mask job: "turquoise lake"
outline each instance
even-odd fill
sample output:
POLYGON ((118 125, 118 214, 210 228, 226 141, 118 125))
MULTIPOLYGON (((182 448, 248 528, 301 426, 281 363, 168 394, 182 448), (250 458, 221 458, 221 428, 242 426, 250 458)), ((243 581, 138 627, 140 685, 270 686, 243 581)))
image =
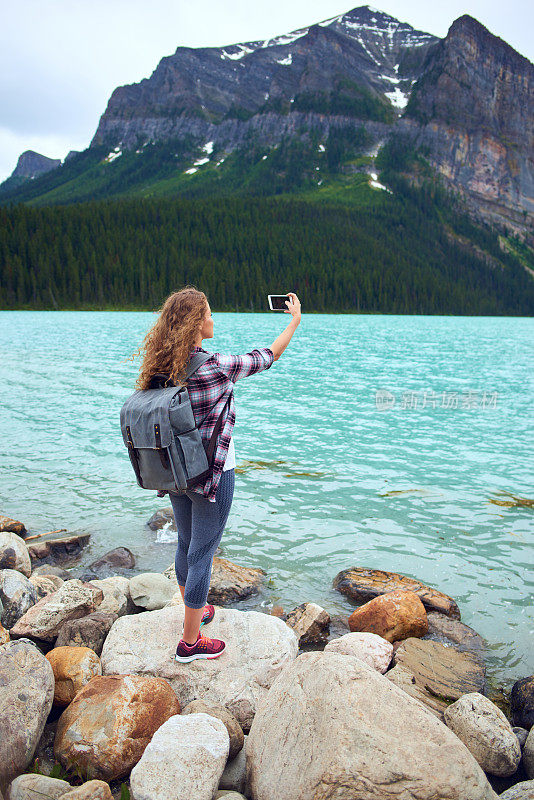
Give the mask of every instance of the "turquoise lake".
MULTIPOLYGON (((288 611, 302 602, 314 601, 333 614, 350 613, 354 605, 331 587, 337 572, 356 565, 394 571, 420 580, 456 598, 464 622, 486 637, 489 646, 488 679, 508 689, 517 678, 533 673, 532 545, 534 538, 534 508, 497 504, 515 497, 534 498, 534 321, 526 318, 305 314, 286 352, 269 370, 237 382, 235 440, 237 468, 234 502, 221 544, 225 558, 267 571, 267 599, 288 611)), ((0 311, 0 512, 22 520, 33 533, 63 528, 92 533, 84 564, 120 544, 136 554, 138 571, 159 571, 173 562, 176 535, 153 533, 145 524, 153 512, 169 502, 137 487, 120 431, 118 411, 132 392, 140 361, 127 361, 156 317, 153 313, 0 311)), ((272 343, 290 317, 269 313, 214 313, 215 336, 202 344, 208 350, 239 354, 272 343)))

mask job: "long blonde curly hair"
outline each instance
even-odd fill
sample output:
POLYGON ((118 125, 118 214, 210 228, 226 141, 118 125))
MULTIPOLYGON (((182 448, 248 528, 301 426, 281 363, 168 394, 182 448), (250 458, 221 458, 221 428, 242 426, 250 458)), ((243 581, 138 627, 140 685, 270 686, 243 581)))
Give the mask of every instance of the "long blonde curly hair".
POLYGON ((139 375, 134 388, 144 390, 149 389, 151 380, 156 373, 162 373, 170 375, 172 381, 178 385, 186 386, 185 375, 185 367, 198 336, 204 318, 208 309, 208 301, 205 293, 190 284, 169 296, 158 311, 159 317, 145 337, 141 345, 131 358, 144 353, 139 375))

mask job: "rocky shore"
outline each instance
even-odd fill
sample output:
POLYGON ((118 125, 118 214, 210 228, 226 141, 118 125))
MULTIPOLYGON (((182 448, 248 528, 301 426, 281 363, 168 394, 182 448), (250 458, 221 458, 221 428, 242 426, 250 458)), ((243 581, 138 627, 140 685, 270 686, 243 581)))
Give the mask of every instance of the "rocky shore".
MULTIPOLYGON (((332 615, 309 599, 288 612, 278 606, 242 609, 242 600, 259 598, 267 578, 265 571, 242 566, 215 555, 208 601, 216 606, 215 618, 201 633, 227 642, 221 657, 182 664, 172 658, 183 628, 184 606, 172 565, 163 572, 135 573, 135 555, 125 547, 116 548, 86 566, 79 563, 90 535, 31 534, 20 521, 0 516, 0 800, 129 800, 394 800, 534 800, 534 675, 517 675, 509 697, 493 696, 486 679, 486 641, 463 621, 455 599, 408 576, 351 565, 333 577, 332 588, 349 598, 354 610, 348 615, 332 615)), ((153 530, 170 523, 170 509, 160 509, 148 523, 153 530)))

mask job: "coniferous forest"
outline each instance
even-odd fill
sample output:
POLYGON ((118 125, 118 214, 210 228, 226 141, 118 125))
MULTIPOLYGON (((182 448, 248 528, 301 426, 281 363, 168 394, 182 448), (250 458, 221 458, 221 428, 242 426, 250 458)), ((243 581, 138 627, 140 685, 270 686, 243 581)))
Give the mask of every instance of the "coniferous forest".
MULTIPOLYGON (((0 207, 0 307, 6 309, 156 309, 168 293, 190 283, 205 291, 214 311, 267 311, 267 294, 296 291, 307 313, 322 312, 496 315, 530 316, 534 311, 534 281, 525 267, 533 267, 531 251, 509 232, 473 222, 457 198, 428 176, 416 185, 402 174, 407 167, 404 150, 384 147, 376 162, 391 192, 369 190, 366 177, 355 175, 331 186, 323 195, 312 191, 305 173, 306 160, 298 150, 288 151, 286 167, 294 172, 292 184, 301 188, 291 194, 283 183, 271 194, 210 191, 210 196, 150 197, 121 197, 50 206, 7 203, 0 207), (363 188, 355 202, 354 186, 363 188)), ((245 178, 261 155, 252 158, 250 165, 236 158, 235 166, 245 178)))

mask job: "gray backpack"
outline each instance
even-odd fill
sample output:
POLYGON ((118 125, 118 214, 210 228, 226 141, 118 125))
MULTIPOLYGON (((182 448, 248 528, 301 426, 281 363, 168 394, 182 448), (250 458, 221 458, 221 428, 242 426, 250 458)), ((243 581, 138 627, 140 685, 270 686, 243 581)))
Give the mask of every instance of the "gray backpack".
MULTIPOLYGON (((213 432, 208 443, 203 440, 198 429, 206 417, 196 425, 187 387, 178 387, 171 382, 168 375, 159 373, 152 377, 151 388, 147 390, 136 390, 123 404, 120 414, 121 431, 139 486, 146 489, 156 489, 183 493, 192 485, 208 477, 211 469, 217 437, 229 397, 218 418, 213 432)), ((198 352, 191 356, 186 373, 187 380, 212 354, 198 352)))

